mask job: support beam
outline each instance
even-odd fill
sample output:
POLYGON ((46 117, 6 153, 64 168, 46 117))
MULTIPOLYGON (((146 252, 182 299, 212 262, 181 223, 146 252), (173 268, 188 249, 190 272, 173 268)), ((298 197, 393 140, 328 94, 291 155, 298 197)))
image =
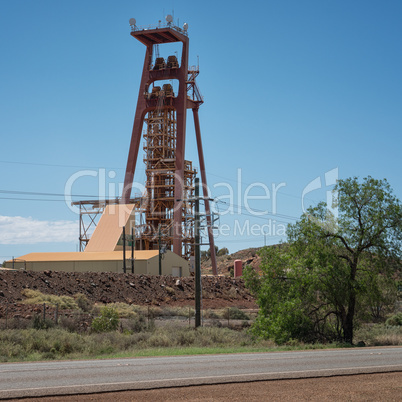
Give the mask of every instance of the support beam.
POLYGON ((142 136, 142 128, 146 111, 146 101, 144 95, 144 89, 149 79, 149 62, 152 57, 152 44, 151 46, 147 46, 142 75, 137 102, 137 106, 133 125, 132 134, 127 163, 122 196, 122 203, 126 204, 130 202, 132 187, 137 159, 142 136))
POLYGON ((199 178, 195 178, 195 328, 199 327, 201 324, 201 275, 200 252, 200 219, 199 204, 200 200, 199 193, 199 178))
POLYGON ((217 275, 217 266, 215 248, 213 233, 212 220, 209 198, 206 175, 205 166, 202 143, 198 111, 198 108, 192 108, 193 112, 195 129, 198 152, 200 167, 201 178, 204 198, 208 233, 210 247, 211 257, 212 271, 213 275, 217 275))
POLYGON ((175 207, 173 213, 173 252, 179 255, 182 255, 182 225, 183 215, 182 206, 184 179, 185 144, 186 126, 187 104, 187 88, 186 83, 188 75, 188 56, 189 42, 187 37, 183 41, 182 54, 180 67, 178 73, 179 77, 179 90, 177 98, 175 100, 177 115, 177 130, 175 172, 175 187, 174 191, 175 203, 175 207))

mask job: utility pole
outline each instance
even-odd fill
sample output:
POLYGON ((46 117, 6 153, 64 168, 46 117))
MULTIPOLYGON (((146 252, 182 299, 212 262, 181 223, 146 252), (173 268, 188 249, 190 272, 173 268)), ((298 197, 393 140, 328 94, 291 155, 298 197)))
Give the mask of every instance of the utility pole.
POLYGON ((199 202, 199 178, 195 178, 195 226, 194 224, 195 232, 195 328, 199 327, 201 324, 201 276, 200 253, 200 225, 199 202))
POLYGON ((131 238, 132 242, 131 247, 131 272, 134 273, 134 257, 135 239, 135 232, 133 226, 131 229, 131 238))
POLYGON ((125 226, 123 226, 123 272, 126 273, 126 239, 125 230, 125 226))
POLYGON ((161 226, 159 225, 158 247, 159 251, 159 274, 161 277, 162 273, 162 262, 161 245, 161 226))

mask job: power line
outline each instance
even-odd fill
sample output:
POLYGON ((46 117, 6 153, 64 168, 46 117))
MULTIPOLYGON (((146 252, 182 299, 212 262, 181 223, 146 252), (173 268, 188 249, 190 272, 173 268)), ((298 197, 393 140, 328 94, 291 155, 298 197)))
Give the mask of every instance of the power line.
MULTIPOLYGON (((283 214, 271 213, 261 210, 253 208, 252 208, 254 211, 275 217, 283 218, 285 219, 296 220, 300 218, 298 217, 283 214)), ((240 208, 249 212, 251 208, 247 208, 247 207, 229 203, 221 200, 215 200, 215 202, 225 204, 231 207, 240 208)), ((256 215, 248 214, 244 213, 243 215, 259 217, 265 219, 267 218, 265 217, 260 215, 256 215)))
MULTIPOLYGON (((93 166, 77 165, 57 164, 28 162, 12 161, 0 160, 0 163, 23 165, 41 166, 48 167, 76 168, 85 169, 99 169, 120 170, 125 170, 121 167, 93 166)), ((209 172, 206 172, 209 176, 213 176, 229 181, 241 184, 248 186, 252 185, 254 183, 249 183, 226 177, 209 172)), ((302 197, 292 194, 282 192, 278 192, 277 194, 301 200, 302 197)), ((317 201, 310 198, 305 197, 305 199, 313 202, 317 201)), ((140 170, 145 171, 144 168, 137 167, 136 170, 140 170)))
MULTIPOLYGON (((243 216, 247 216, 266 221, 267 216, 272 216, 276 222, 281 223, 288 224, 289 222, 278 219, 279 218, 286 219, 294 221, 300 219, 297 217, 283 214, 279 214, 267 213, 261 210, 253 208, 254 211, 259 212, 264 214, 264 216, 251 214, 247 207, 229 203, 225 201, 219 200, 214 201, 231 207, 239 208, 247 212, 243 212, 239 215, 243 216)), ((38 192, 34 192, 11 190, 0 190, 0 194, 11 194, 20 195, 41 196, 65 197, 65 194, 57 193, 38 192)), ((65 199, 52 199, 38 198, 4 197, 0 197, 1 200, 26 201, 53 202, 65 202, 65 199)), ((75 194, 68 196, 72 198, 74 197, 85 198, 99 198, 99 195, 89 195, 75 194)))
MULTIPOLYGON (((67 194, 58 193, 38 192, 19 191, 17 190, 1 190, 0 188, 0 193, 7 194, 25 195, 46 196, 65 197, 66 195, 67 194)), ((82 197, 93 198, 97 198, 100 196, 96 195, 92 195, 72 194, 68 196, 71 197, 82 197)))
MULTIPOLYGON (((209 175, 207 176, 213 176, 229 181, 234 182, 238 184, 243 184, 246 186, 250 186, 254 184, 255 183, 249 183, 235 179, 228 178, 223 176, 214 174, 209 172, 205 172, 209 175)), ((303 199, 301 198, 303 197, 292 194, 282 192, 278 192, 275 194, 280 195, 281 195, 293 198, 300 200, 303 199)), ((305 200, 310 200, 308 201, 316 202, 317 201, 307 197, 304 197, 305 200)))
POLYGON ((23 165, 40 166, 49 167, 78 168, 87 169, 109 169, 118 170, 122 170, 125 168, 119 167, 111 167, 101 166, 103 167, 95 166, 72 165, 58 164, 39 163, 31 162, 7 161, 1 160, 0 160, 0 163, 23 165))
MULTIPOLYGON (((28 162, 12 161, 0 160, 0 163, 16 164, 21 165, 28 165, 50 167, 76 168, 87 169, 99 169, 120 170, 125 169, 121 167, 106 167, 77 165, 55 164, 44 163, 28 162)), ((54 196, 65 196, 63 193, 62 195, 47 193, 39 193, 17 192, 8 192, 0 189, 0 192, 5 192, 11 194, 43 195, 54 196)), ((253 183, 248 183, 219 175, 213 173, 207 172, 208 175, 218 177, 223 179, 229 181, 242 184, 249 186, 253 183)), ((277 193, 277 194, 301 200, 302 197, 282 192, 277 193)), ((296 217, 283 215, 281 214, 275 214, 275 216, 281 217, 285 219, 299 219, 296 217)), ((99 196, 83 195, 71 195, 71 197, 77 197, 96 198, 99 196)), ((315 203, 317 203, 317 201, 307 197, 305 199, 315 203)), ((145 171, 145 169, 137 167, 137 170, 145 171)), ((38 200, 39 201, 52 201, 50 200, 38 200)), ((0 198, 1 199, 8 199, 13 200, 10 198, 0 198)), ((36 201, 31 199, 26 199, 30 201, 36 201)), ((14 200, 22 200, 24 199, 12 199, 14 200)), ((258 212, 264 212, 263 210, 258 212)), ((235 205, 233 205, 233 206, 240 207, 235 205)), ((223 201, 220 202, 224 203, 223 201)))
POLYGON ((0 197, 0 199, 4 200, 8 200, 25 201, 36 201, 47 202, 45 201, 52 202, 65 202, 65 200, 55 199, 48 199, 30 198, 25 198, 7 197, 0 197))

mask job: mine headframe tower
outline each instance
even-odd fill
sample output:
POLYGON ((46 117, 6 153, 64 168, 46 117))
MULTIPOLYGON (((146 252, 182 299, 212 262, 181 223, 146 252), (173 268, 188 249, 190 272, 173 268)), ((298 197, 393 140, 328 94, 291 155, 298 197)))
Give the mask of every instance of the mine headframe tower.
POLYGON ((217 274, 212 222, 201 137, 198 108, 204 102, 195 80, 199 73, 198 67, 188 67, 189 41, 186 23, 182 29, 172 24, 172 18, 168 15, 167 25, 143 29, 136 26, 134 19, 130 20, 131 28, 131 35, 145 45, 146 49, 135 115, 122 195, 122 203, 129 203, 141 139, 144 137, 144 161, 146 165, 146 192, 142 206, 145 216, 145 224, 140 228, 138 241, 142 248, 149 249, 156 248, 162 236, 164 244, 178 254, 188 258, 194 254, 194 178, 196 173, 190 161, 185 160, 186 119, 187 109, 191 109, 193 113, 205 207, 213 275, 217 274), (159 57, 159 45, 177 42, 182 43, 181 61, 173 54, 166 59, 159 57), (158 85, 158 81, 177 80, 179 93, 175 94, 171 84, 158 85), (142 137, 142 130, 145 122, 146 128, 142 137))

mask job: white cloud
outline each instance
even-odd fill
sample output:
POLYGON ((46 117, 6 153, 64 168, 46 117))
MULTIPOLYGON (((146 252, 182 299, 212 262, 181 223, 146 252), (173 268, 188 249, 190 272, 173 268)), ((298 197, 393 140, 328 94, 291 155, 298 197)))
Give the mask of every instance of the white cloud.
POLYGON ((14 244, 31 244, 53 242, 77 242, 78 234, 78 223, 74 221, 42 221, 31 218, 33 217, 7 216, 0 216, 0 244, 5 244, 9 245, 14 244))

